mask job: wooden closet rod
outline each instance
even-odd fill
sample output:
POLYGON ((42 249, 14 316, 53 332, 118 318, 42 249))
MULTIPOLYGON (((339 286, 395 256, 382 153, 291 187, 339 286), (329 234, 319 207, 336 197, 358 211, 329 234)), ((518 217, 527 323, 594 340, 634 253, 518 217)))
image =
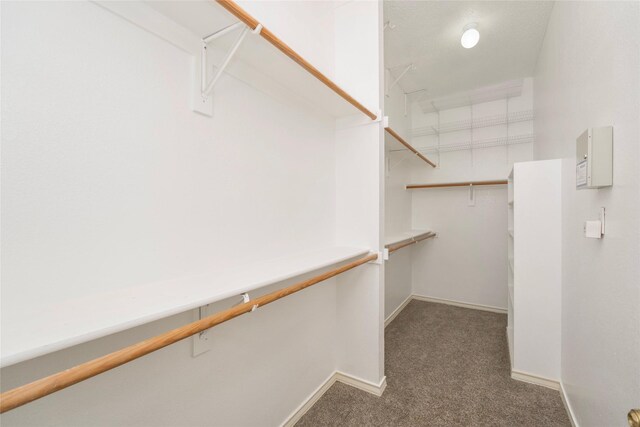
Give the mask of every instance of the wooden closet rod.
POLYGON ((430 238, 434 237, 436 233, 428 233, 428 234, 414 238, 408 241, 399 243, 397 244, 388 246, 388 251, 390 254, 400 249, 430 238))
POLYGON ((389 254, 390 254, 400 249, 411 245, 416 243, 416 241, 415 240, 412 240, 405 242, 394 245, 389 246, 388 249, 389 254))
MULTIPOLYGON (((373 120, 377 118, 376 114, 370 111, 318 70, 269 30, 263 26, 260 35, 275 47, 294 61, 345 100, 373 120)), ((214 0, 238 19, 244 23, 253 30, 259 25, 259 22, 232 0, 214 0)))
POLYGON ((397 133, 392 129, 389 127, 385 127, 385 131, 389 133, 391 135, 403 145, 406 147, 420 158, 426 162, 433 167, 436 167, 436 164, 420 153, 397 133))
POLYGON ((406 186, 406 189, 421 189, 432 188, 455 187, 473 186, 490 185, 504 185, 508 184, 508 180, 494 180, 490 181, 475 181, 467 182, 449 183, 427 184, 411 184, 406 186))
POLYGON ((63 389, 134 360, 234 318, 287 296, 364 264, 377 259, 378 254, 371 254, 312 278, 273 292, 175 329, 66 370, 0 394, 0 414, 63 389))

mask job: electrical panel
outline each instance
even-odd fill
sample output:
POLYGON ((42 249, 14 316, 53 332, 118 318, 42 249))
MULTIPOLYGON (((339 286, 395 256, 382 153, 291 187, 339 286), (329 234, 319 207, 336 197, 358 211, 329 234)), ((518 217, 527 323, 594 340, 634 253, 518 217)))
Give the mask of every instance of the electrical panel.
POLYGON ((608 127, 592 128, 586 130, 576 139, 576 189, 595 188, 599 188, 613 185, 613 127, 609 126, 608 127))

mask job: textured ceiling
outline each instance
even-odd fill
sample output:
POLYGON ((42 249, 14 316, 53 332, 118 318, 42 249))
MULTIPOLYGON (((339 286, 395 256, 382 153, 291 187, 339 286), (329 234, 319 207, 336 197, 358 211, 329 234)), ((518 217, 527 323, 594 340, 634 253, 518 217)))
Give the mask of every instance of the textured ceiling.
POLYGON ((416 66, 406 73, 399 83, 405 93, 426 89, 422 97, 433 98, 475 89, 508 80, 532 76, 540 47, 542 43, 553 3, 548 1, 384 1, 385 22, 392 24, 385 31, 385 65, 396 78, 412 63, 416 66), (461 47, 460 40, 463 27, 469 22, 477 22, 480 33, 480 40, 477 46, 471 49, 461 47))

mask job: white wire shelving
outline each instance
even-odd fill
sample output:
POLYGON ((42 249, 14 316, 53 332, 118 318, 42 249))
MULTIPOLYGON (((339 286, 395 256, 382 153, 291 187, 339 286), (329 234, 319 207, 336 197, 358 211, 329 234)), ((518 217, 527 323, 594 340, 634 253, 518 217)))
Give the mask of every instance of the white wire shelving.
POLYGON ((424 91, 415 91, 411 93, 412 97, 411 101, 417 103, 425 114, 455 108, 474 105, 482 103, 521 96, 524 84, 524 79, 517 79, 495 85, 479 88, 474 90, 455 93, 447 96, 437 98, 425 99, 428 92, 424 91))
POLYGON ((524 111, 518 111, 507 114, 501 114, 470 119, 455 121, 433 126, 425 126, 412 129, 411 136, 414 137, 435 135, 473 129, 502 125, 507 125, 511 123, 530 121, 534 119, 534 110, 526 110, 524 111))
MULTIPOLYGON (((527 134, 525 135, 519 135, 479 140, 475 141, 467 141, 462 143, 421 146, 415 146, 416 150, 421 153, 437 153, 475 149, 479 149, 503 146, 515 145, 520 144, 533 143, 535 138, 533 134, 527 134)), ((389 151, 393 152, 404 151, 408 149, 397 149, 389 151)))

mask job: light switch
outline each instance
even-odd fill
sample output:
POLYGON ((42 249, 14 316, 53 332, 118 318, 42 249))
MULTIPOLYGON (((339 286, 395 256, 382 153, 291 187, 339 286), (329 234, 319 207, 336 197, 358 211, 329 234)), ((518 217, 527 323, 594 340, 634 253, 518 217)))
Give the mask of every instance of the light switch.
POLYGON ((601 221, 586 221, 584 227, 585 233, 585 237, 590 238, 595 238, 600 239, 602 236, 602 225, 601 221))

